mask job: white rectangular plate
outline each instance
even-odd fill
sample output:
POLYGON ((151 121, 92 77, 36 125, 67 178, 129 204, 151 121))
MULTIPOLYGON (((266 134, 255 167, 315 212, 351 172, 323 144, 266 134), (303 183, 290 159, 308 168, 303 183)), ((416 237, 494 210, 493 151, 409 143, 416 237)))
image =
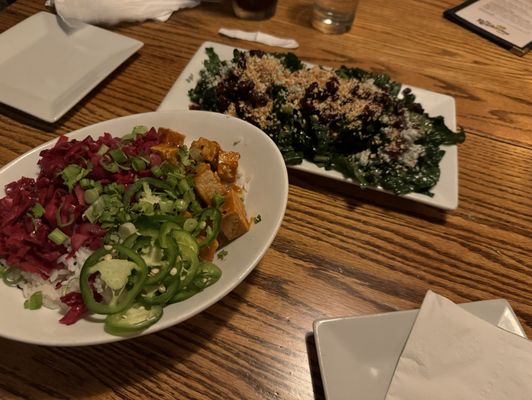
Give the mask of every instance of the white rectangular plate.
MULTIPOLYGON (((199 48, 176 81, 159 107, 159 110, 188 109, 191 102, 188 96, 188 91, 196 86, 204 62, 207 58, 205 51, 207 47, 212 47, 222 60, 230 60, 233 55, 233 47, 213 42, 205 42, 199 48)), ((417 193, 413 193, 401 196, 412 200, 446 210, 456 209, 458 205, 458 158, 456 146, 442 146, 446 153, 440 163, 441 174, 437 185, 432 188, 433 197, 417 193)), ((411 88, 418 102, 422 104, 426 112, 431 116, 443 116, 446 125, 452 130, 456 130, 455 102, 453 97, 410 86, 403 86, 411 88)), ((302 164, 292 167, 310 173, 342 181, 353 183, 350 179, 345 178, 342 174, 336 171, 328 171, 304 160, 302 164)))
MULTIPOLYGON (((360 398, 366 400, 380 400, 384 399, 400 356, 416 318, 418 310, 409 310, 382 314, 318 320, 314 322, 314 331, 316 347, 325 394, 328 400, 339 400, 360 398)), ((526 336, 516 316, 506 300, 498 299, 462 304, 460 306, 475 315, 493 324, 523 337, 526 336)))
POLYGON ((39 12, 16 25, 0 35, 0 102, 16 108, 48 122, 55 122, 62 116, 100 82, 130 56, 143 46, 142 42, 93 26, 80 23, 74 28, 69 27, 57 16, 44 12, 39 12))

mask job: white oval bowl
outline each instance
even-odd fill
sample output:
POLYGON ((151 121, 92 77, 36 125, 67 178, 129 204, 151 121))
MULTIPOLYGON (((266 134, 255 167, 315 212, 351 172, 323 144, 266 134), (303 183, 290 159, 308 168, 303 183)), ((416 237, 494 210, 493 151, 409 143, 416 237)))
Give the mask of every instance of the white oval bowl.
MULTIPOLYGON (((122 117, 99 123, 69 133, 67 137, 81 140, 90 135, 95 139, 105 132, 117 137, 127 134, 137 125, 172 128, 186 135, 186 144, 202 136, 218 142, 225 151, 238 151, 241 155, 239 170, 244 176, 247 190, 246 207, 249 217, 261 215, 261 222, 252 225, 250 231, 225 247, 227 254, 223 260, 214 259, 223 272, 219 281, 202 292, 183 302, 167 306, 161 319, 154 325, 136 336, 120 337, 105 333, 102 321, 83 319, 68 327, 58 322, 62 315, 58 311, 43 308, 32 311, 23 308, 24 299, 21 290, 0 283, 0 337, 41 345, 62 346, 77 346, 98 344, 122 340, 155 332, 177 324, 199 313, 225 296, 247 277, 263 256, 271 244, 281 224, 285 212, 288 193, 288 176, 282 156, 273 141, 261 130, 246 122, 226 115, 202 111, 160 111, 122 117)), ((36 177, 38 172, 37 162, 41 150, 52 147, 57 140, 54 139, 26 153, 0 169, 0 198, 5 195, 3 186, 23 176, 36 177)))

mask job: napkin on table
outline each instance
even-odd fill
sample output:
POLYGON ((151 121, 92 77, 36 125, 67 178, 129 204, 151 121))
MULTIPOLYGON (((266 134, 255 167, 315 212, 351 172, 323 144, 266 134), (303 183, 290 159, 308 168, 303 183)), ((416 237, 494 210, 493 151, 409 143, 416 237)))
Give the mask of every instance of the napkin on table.
POLYGON ((532 342, 489 323, 464 310, 446 298, 429 291, 426 296, 400 358, 386 396, 387 400, 532 400, 532 342))
POLYGON ((257 42, 271 46, 281 47, 286 48, 296 48, 300 46, 297 41, 293 39, 276 37, 272 35, 264 33, 259 31, 255 32, 251 32, 233 29, 220 28, 218 32, 220 34, 228 37, 257 42))
POLYGON ((95 25, 113 25, 122 22, 136 22, 153 19, 161 21, 165 21, 170 17, 173 12, 183 8, 189 8, 194 7, 200 4, 201 0, 47 0, 46 5, 55 7, 56 13, 61 17, 67 20, 76 20, 95 25))

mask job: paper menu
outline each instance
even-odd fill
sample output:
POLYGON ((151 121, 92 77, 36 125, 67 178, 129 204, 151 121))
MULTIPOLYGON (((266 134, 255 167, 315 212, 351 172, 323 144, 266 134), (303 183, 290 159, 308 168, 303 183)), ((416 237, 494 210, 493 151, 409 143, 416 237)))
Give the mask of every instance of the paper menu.
POLYGON ((398 363, 386 396, 386 400, 524 400, 532 400, 532 342, 492 325, 464 310, 446 298, 428 291, 398 363))
POLYGON ((457 23, 475 32, 521 56, 527 53, 532 47, 532 0, 466 0, 465 2, 455 7, 444 11, 444 16, 452 21, 457 23))

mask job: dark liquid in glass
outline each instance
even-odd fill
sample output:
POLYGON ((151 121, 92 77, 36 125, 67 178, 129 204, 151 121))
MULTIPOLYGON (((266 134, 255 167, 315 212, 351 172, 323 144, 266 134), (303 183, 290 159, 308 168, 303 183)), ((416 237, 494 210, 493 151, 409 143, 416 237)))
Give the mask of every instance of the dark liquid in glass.
POLYGON ((233 0, 233 8, 236 15, 241 18, 250 19, 264 19, 272 17, 275 13, 276 6, 277 0, 233 0))

